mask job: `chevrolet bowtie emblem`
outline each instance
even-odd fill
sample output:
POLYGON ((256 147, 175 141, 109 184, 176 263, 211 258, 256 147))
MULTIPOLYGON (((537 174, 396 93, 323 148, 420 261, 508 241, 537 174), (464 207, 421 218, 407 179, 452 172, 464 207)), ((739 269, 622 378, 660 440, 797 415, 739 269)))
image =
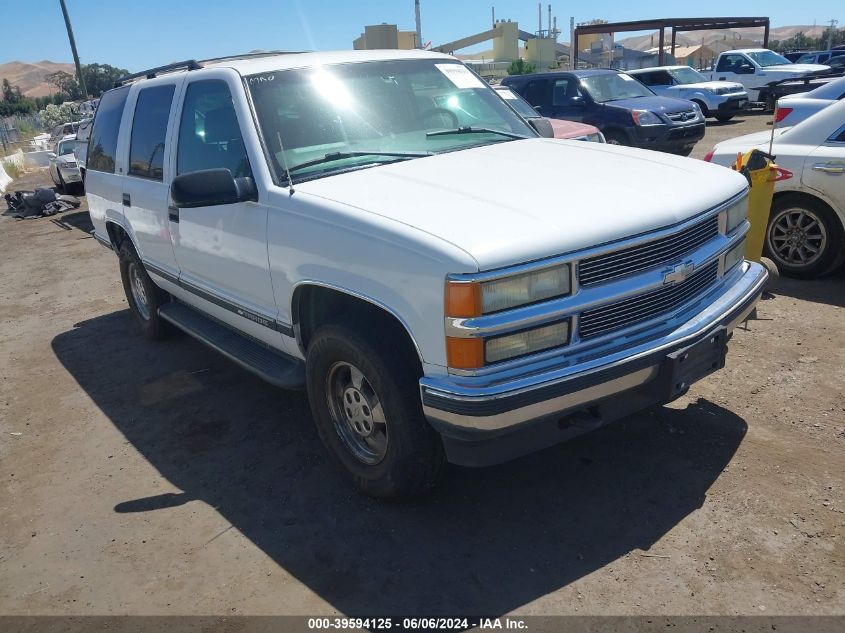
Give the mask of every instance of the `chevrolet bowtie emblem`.
POLYGON ((676 265, 666 271, 664 275, 663 284, 666 285, 672 285, 683 282, 691 275, 694 270, 694 265, 690 260, 676 265))

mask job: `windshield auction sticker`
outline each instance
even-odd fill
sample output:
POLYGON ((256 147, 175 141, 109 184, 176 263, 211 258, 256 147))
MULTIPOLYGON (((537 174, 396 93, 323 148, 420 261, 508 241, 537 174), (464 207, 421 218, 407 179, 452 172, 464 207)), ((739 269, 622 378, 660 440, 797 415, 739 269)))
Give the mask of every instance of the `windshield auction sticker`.
POLYGON ((484 88, 484 83, 466 67, 460 64, 435 64, 436 68, 441 72, 459 89, 474 88, 484 88))
POLYGON ((507 89, 498 89, 497 92, 502 98, 509 100, 516 100, 517 98, 515 94, 511 91, 507 89))

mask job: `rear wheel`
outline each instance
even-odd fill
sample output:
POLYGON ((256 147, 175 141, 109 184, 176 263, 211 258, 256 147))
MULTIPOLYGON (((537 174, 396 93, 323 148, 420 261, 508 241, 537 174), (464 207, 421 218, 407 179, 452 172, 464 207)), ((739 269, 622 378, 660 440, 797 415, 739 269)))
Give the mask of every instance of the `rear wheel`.
POLYGON ((362 335, 357 329, 338 324, 324 326, 316 331, 308 347, 306 363, 306 376, 309 401, 319 436, 331 455, 362 491, 371 496, 389 498, 412 496, 426 491, 435 485, 443 470, 445 458, 440 438, 423 417, 418 388, 418 372, 397 344, 377 332, 362 335))
POLYGON ((158 308, 169 300, 169 296, 152 282, 131 242, 127 238, 121 245, 119 252, 121 277, 125 293, 130 309, 144 336, 152 340, 157 340, 165 337, 167 332, 167 326, 158 313, 158 308))
POLYGON ((817 200, 803 196, 785 196, 775 200, 767 227, 764 253, 773 260, 784 275, 804 279, 817 277, 831 268, 836 261, 843 245, 842 238, 842 228, 832 211, 817 200))

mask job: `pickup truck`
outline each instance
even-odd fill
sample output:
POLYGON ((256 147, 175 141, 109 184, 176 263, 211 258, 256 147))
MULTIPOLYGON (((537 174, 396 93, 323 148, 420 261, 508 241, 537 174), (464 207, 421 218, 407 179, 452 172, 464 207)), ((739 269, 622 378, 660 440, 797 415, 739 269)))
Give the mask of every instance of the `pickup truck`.
POLYGON ((388 50, 254 55, 177 63, 125 77, 101 98, 90 135, 86 180, 94 238, 118 255, 118 266, 132 317, 145 337, 159 339, 176 326, 277 387, 306 390, 317 432, 332 458, 361 490, 376 497, 410 496, 433 487, 448 462, 474 467, 500 462, 566 440, 648 406, 676 399, 694 382, 724 366, 730 332, 753 311, 768 275, 760 265, 743 260, 748 194, 743 176, 704 162, 623 147, 542 138, 467 66, 447 55, 421 51, 388 50))
POLYGON ((634 77, 658 95, 691 101, 697 104, 705 117, 713 117, 720 121, 728 121, 748 107, 748 95, 742 84, 724 81, 709 81, 697 71, 687 66, 666 66, 627 71, 634 77))
POLYGON ((788 79, 803 77, 809 74, 828 71, 830 67, 817 64, 797 64, 768 49, 740 49, 722 52, 717 59, 714 71, 709 73, 709 80, 730 81, 742 84, 748 92, 750 102, 765 102, 767 109, 773 109, 777 100, 759 89, 770 83, 788 79))

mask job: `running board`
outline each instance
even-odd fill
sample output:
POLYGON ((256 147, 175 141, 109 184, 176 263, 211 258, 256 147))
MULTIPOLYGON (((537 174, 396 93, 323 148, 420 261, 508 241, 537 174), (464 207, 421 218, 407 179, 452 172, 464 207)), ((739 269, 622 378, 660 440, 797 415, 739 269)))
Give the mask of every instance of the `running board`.
POLYGON ((300 389, 305 385, 304 363, 291 357, 275 351, 251 339, 181 303, 173 301, 162 306, 157 310, 163 319, 216 350, 245 369, 257 375, 266 381, 276 386, 288 389, 300 389))

